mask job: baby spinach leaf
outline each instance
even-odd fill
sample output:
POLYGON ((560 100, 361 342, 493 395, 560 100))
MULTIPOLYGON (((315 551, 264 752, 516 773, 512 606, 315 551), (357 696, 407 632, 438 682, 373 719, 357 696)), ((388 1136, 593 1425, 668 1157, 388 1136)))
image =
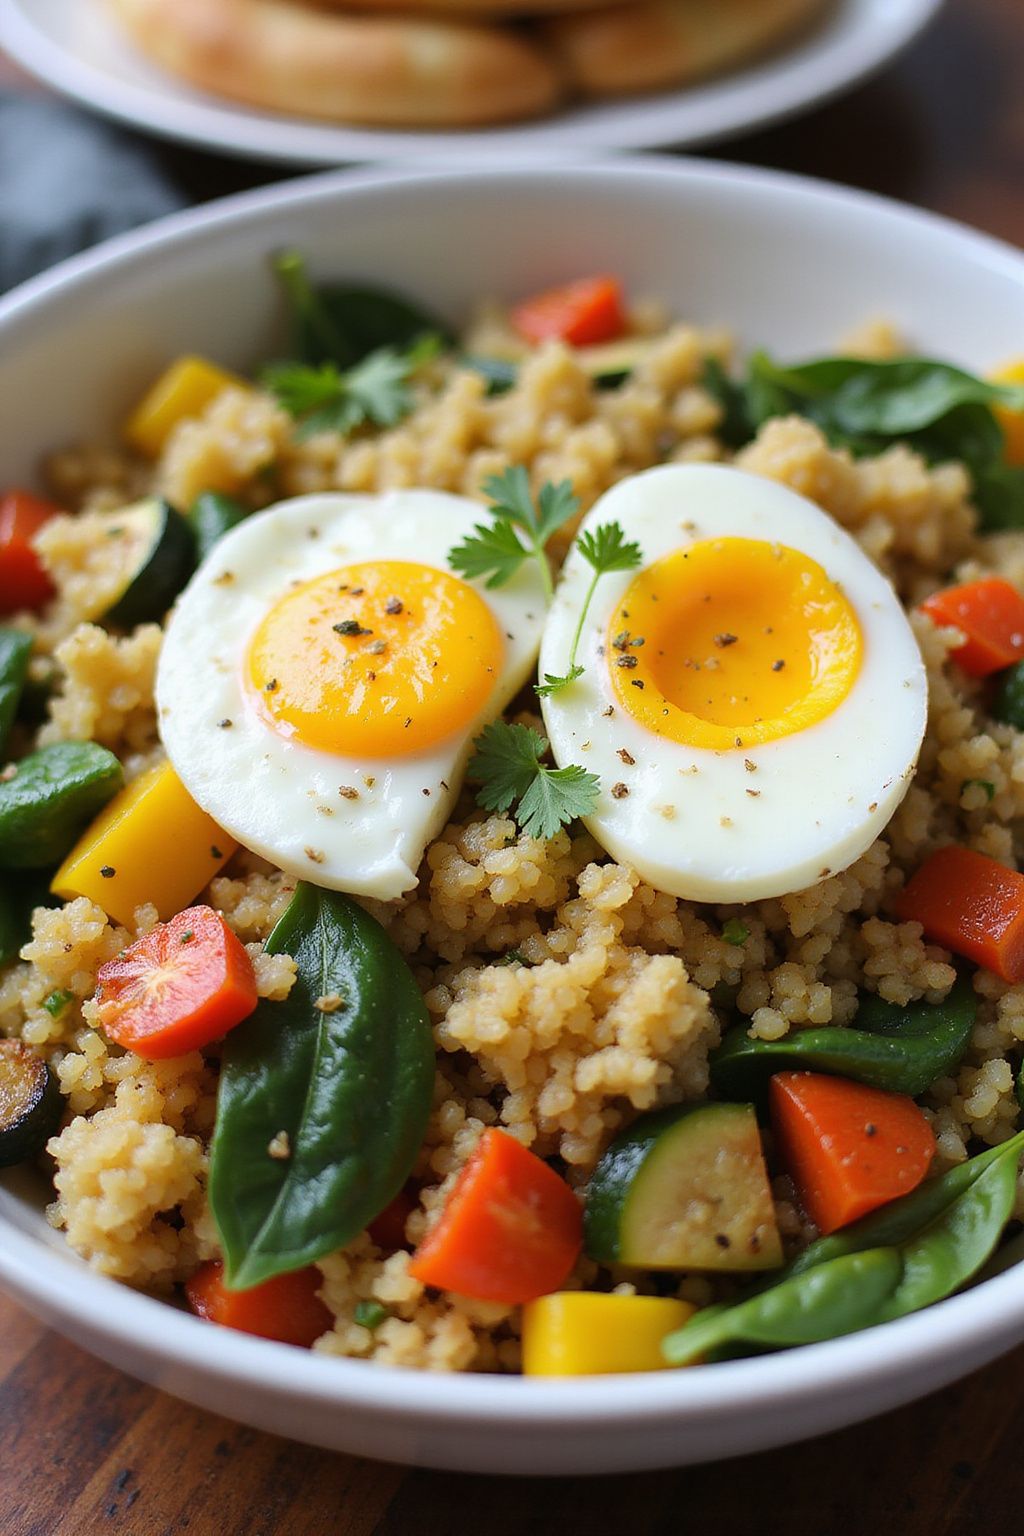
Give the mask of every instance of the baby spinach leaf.
POLYGON ((37 907, 51 907, 59 905, 59 899, 52 895, 49 889, 51 874, 32 871, 6 877, 0 887, 0 966, 4 966, 16 959, 21 948, 32 937, 32 914, 37 907))
POLYGON ((123 767, 114 755, 94 742, 70 742, 49 743, 19 760, 11 777, 0 780, 0 867, 8 869, 42 869, 61 862, 83 828, 124 784, 123 767))
POLYGON ((346 372, 372 353, 386 348, 406 352, 416 339, 427 333, 439 336, 448 344, 452 339, 451 331, 435 314, 400 295, 383 288, 368 285, 339 283, 314 284, 309 276, 304 257, 294 250, 278 254, 273 264, 290 310, 292 357, 311 367, 329 363, 346 372))
POLYGON ((27 673, 29 659, 33 643, 31 635, 21 630, 5 627, 0 629, 0 753, 5 749, 9 733, 19 708, 27 673))
POLYGON ((265 1001, 225 1039, 208 1193, 224 1251, 227 1284, 245 1289, 310 1263, 350 1241, 387 1205, 407 1179, 424 1135, 432 1097, 435 1059, 427 1013, 409 968, 382 928, 356 902, 338 893, 302 884, 266 943, 268 952, 292 954, 299 972, 286 1001, 265 1001))
POLYGON ((813 1027, 794 1030, 778 1041, 751 1040, 744 1024, 729 1031, 710 1060, 712 1082, 718 1095, 732 1100, 763 1099, 771 1074, 784 1070, 811 1070, 841 1076, 890 1091, 916 1095, 956 1067, 969 1041, 978 1005, 969 978, 961 978, 941 1005, 917 1004, 901 1009, 876 998, 864 998, 851 1027, 813 1027))

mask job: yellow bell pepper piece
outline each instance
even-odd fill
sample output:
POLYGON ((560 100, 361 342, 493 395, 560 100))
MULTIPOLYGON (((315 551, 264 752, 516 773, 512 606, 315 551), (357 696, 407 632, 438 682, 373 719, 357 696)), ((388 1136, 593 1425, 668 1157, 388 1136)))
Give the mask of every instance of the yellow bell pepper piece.
POLYGON ((136 907, 152 902, 163 921, 185 908, 220 869, 237 846, 192 799, 167 761, 140 775, 119 793, 88 827, 55 875, 50 890, 65 901, 84 895, 97 904, 115 921, 129 925, 136 907))
MULTIPOLYGON (((993 411, 1005 433, 1005 451, 1007 461, 1013 466, 1024 467, 1024 412, 1011 410, 1007 406, 995 405, 993 411)), ((1018 357, 1008 361, 992 372, 991 377, 994 382, 1024 386, 1024 357, 1018 357)))
POLYGON ((613 1295, 588 1292, 563 1292, 546 1295, 524 1306, 522 1321, 522 1365, 525 1376, 569 1376, 658 1370, 669 1368, 659 1349, 664 1338, 689 1320, 696 1309, 688 1302, 656 1297, 613 1295))
POLYGON ((181 420, 198 416, 213 399, 228 387, 250 388, 247 381, 197 356, 182 356, 169 366, 145 395, 126 423, 125 436, 131 445, 150 457, 158 457, 172 430, 181 420))

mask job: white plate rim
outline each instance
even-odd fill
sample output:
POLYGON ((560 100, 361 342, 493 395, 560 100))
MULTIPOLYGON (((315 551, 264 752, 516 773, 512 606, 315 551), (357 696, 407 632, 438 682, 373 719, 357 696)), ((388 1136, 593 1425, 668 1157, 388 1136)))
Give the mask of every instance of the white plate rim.
MULTIPOLYGON (((272 163, 304 167, 428 157, 436 164, 478 163, 497 154, 577 156, 659 148, 693 148, 760 128, 821 104, 871 77, 910 45, 939 12, 944 0, 888 0, 883 25, 869 13, 870 0, 832 0, 836 6, 864 6, 864 18, 830 46, 815 44, 814 34, 771 57, 687 89, 606 105, 595 119, 588 109, 572 110, 536 123, 446 133, 348 128, 263 113, 195 92, 152 69, 149 89, 101 70, 69 49, 57 48, 32 15, 32 0, 0 0, 0 44, 24 69, 74 101, 120 123, 201 148, 272 163)), ((49 0, 66 6, 99 5, 100 0, 49 0)))
MULTIPOLYGON (((962 1375, 1024 1335, 1024 1271, 1018 1265, 922 1312, 847 1337, 760 1358, 719 1363, 713 1367, 601 1378, 598 1391, 592 1378, 562 1380, 464 1374, 444 1375, 314 1354, 207 1325, 169 1304, 91 1272, 70 1254, 56 1253, 0 1216, 0 1281, 27 1306, 50 1319, 72 1319, 116 1356, 128 1348, 164 1371, 176 1364, 227 1384, 286 1392, 327 1409, 363 1407, 392 1422, 417 1420, 450 1429, 480 1423, 512 1429, 533 1424, 670 1423, 678 1427, 760 1407, 778 1411, 907 1372, 941 1357, 946 1347, 974 1355, 946 1376, 962 1375)), ((35 312, 68 284, 77 293, 147 260, 154 248, 169 249, 225 227, 237 228, 295 204, 329 200, 348 187, 387 191, 397 183, 475 179, 480 171, 385 169, 325 173, 246 193, 167 217, 70 259, 0 299, 0 335, 31 324, 35 312)), ((623 161, 566 167, 575 178, 636 178, 709 185, 717 182, 853 207, 898 229, 928 232, 1024 286, 1024 252, 952 220, 872 194, 797 175, 706 161, 637 156, 623 161)), ((509 182, 538 173, 537 167, 504 165, 490 173, 509 182)))

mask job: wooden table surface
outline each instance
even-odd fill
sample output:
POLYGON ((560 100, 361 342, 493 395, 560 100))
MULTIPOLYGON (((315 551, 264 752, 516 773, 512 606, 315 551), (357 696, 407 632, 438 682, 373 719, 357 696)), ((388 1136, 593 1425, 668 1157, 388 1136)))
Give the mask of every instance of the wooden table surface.
MULTIPOLYGON (((1024 1526, 1024 1349, 922 1403, 810 1444, 702 1468, 599 1479, 514 1480, 473 1478, 390 1467, 315 1451, 253 1431, 187 1407, 94 1361, 0 1296, 0 1536, 90 1536, 93 1532, 156 1536, 450 1536, 483 1529, 491 1536, 576 1536, 659 1536, 686 1531, 732 1536, 781 1531, 797 1536, 1011 1536, 1024 1526)), ((727 157, 838 179, 944 212, 1024 246, 1024 0, 952 0, 917 48, 870 85, 793 123, 729 144, 727 157)), ((191 199, 198 200, 271 179, 281 173, 163 145, 158 157, 191 199)), ((1007 350, 1024 350, 1024 337, 1007 337, 1007 350)))

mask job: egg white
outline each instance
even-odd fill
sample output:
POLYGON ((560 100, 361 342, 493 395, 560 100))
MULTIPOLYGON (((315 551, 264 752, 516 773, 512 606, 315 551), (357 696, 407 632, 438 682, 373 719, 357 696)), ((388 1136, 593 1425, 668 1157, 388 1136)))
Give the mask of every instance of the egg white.
POLYGON ((536 562, 528 560, 512 580, 496 591, 471 583, 489 605, 506 643, 503 666, 485 706, 464 731, 421 752, 387 760, 331 754, 278 734, 257 712, 246 677, 246 654, 251 637, 269 609, 295 585, 350 563, 402 559, 450 571, 446 555, 481 520, 481 505, 467 498, 426 490, 400 490, 381 495, 318 494, 281 502, 249 518, 220 541, 179 598, 164 637, 156 688, 160 735, 171 762, 193 799, 242 844, 299 878, 359 895, 391 899, 414 887, 424 848, 444 827, 458 793, 475 734, 504 708, 533 671, 545 612, 545 595, 536 562), (343 797, 341 788, 357 790, 358 798, 343 797))
MULTIPOLYGON (((848 534, 811 502, 778 483, 727 466, 683 465, 656 468, 618 483, 588 512, 580 531, 615 519, 642 550, 645 565, 705 539, 733 536, 777 542, 813 557, 838 584, 859 619, 864 643, 861 668, 848 694, 828 717, 792 735, 755 746, 719 751, 689 747, 648 731, 620 707, 602 651, 609 623, 637 572, 613 573, 600 579, 577 657, 586 669, 580 680, 541 702, 547 731, 558 764, 579 763, 601 777, 600 801, 586 824, 605 849, 660 890, 700 902, 747 902, 803 889, 850 865, 883 830, 909 787, 927 721, 927 688, 924 666, 909 623, 890 585, 848 534)), ((575 547, 566 562, 542 640, 540 672, 562 674, 592 571, 575 547)))

